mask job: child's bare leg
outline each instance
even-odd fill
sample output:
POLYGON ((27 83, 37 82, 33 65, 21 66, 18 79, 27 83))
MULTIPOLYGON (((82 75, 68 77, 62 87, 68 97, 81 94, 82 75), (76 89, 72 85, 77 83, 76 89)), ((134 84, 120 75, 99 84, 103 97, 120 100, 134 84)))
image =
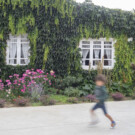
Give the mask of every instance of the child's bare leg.
POLYGON ((94 111, 95 110, 92 110, 90 111, 92 120, 91 124, 97 124, 98 122, 98 118, 94 111))
POLYGON ((105 114, 105 115, 111 122, 111 126, 113 127, 117 124, 115 122, 109 114, 105 114))
POLYGON ((91 110, 90 112, 92 117, 95 116, 96 116, 96 113, 95 115, 94 110, 91 110))
POLYGON ((109 114, 105 114, 105 115, 112 123, 114 121, 110 115, 109 114))

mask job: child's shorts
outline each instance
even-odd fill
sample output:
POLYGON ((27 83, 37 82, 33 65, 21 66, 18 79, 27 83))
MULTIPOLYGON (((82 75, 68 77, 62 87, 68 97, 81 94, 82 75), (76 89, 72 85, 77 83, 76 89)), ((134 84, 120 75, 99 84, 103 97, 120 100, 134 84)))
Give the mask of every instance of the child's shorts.
POLYGON ((104 103, 97 103, 92 109, 93 111, 99 108, 101 108, 106 116, 107 112, 106 107, 104 103))

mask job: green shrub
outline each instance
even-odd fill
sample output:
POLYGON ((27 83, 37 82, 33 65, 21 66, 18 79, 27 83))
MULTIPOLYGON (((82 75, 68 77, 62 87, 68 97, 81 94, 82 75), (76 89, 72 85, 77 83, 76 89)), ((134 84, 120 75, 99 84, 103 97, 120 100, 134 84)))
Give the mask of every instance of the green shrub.
POLYGON ((56 102, 53 98, 52 100, 49 95, 44 95, 40 97, 40 101, 43 105, 47 106, 48 105, 52 105, 56 104, 56 102))
POLYGON ((78 103, 78 98, 74 97, 70 97, 68 100, 69 103, 78 103))
POLYGON ((84 96, 79 99, 81 102, 88 102, 88 98, 84 96))
POLYGON ((83 79, 80 77, 68 76, 62 79, 63 78, 60 78, 56 79, 56 83, 55 87, 59 89, 63 89, 64 90, 66 88, 71 86, 72 87, 76 87, 81 83, 83 79))
POLYGON ((4 99, 0 99, 0 108, 3 108, 5 105, 5 100, 4 99))
POLYGON ((82 91, 76 88, 70 87, 69 87, 65 89, 64 94, 70 97, 78 97, 86 94, 82 91))
POLYGON ((47 94, 45 95, 50 94, 57 94, 58 93, 58 89, 51 87, 44 87, 44 94, 47 94))
POLYGON ((49 103, 49 96, 48 95, 44 95, 40 97, 40 102, 44 105, 48 105, 49 103))
POLYGON ((50 105, 55 105, 56 103, 56 101, 52 99, 50 99, 49 104, 50 105))
POLYGON ((85 94, 86 95, 91 94, 95 93, 94 92, 95 85, 93 84, 85 84, 85 85, 81 87, 81 89, 85 94))
POLYGON ((117 82, 113 82, 109 90, 111 93, 118 92, 122 93, 126 96, 132 96, 133 94, 133 87, 131 83, 127 83, 117 82))
POLYGON ((18 106, 26 106, 28 102, 28 99, 22 97, 18 97, 20 98, 14 99, 14 103, 18 106))

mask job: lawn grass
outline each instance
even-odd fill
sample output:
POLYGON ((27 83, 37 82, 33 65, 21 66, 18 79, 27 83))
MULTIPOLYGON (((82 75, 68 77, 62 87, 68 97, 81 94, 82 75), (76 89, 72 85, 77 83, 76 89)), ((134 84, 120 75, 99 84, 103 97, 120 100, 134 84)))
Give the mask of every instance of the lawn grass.
POLYGON ((42 106, 42 103, 40 102, 36 102, 31 104, 33 106, 42 106))
POLYGON ((56 101, 57 103, 64 104, 68 103, 68 101, 69 97, 62 95, 50 95, 50 98, 56 101))

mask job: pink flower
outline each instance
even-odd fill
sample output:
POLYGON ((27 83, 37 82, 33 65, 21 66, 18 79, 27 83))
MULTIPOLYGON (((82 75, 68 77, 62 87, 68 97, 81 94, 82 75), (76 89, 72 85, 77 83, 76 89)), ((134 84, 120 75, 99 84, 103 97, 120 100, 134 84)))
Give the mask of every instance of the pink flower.
POLYGON ((25 81, 23 79, 21 83, 25 83, 25 81))
POLYGON ((32 83, 34 83, 32 84, 36 83, 33 79, 31 82, 32 83))
POLYGON ((27 86, 23 85, 23 88, 26 89, 26 87, 27 86))
POLYGON ((48 78, 44 78, 44 80, 48 81, 48 78))
POLYGON ((23 77, 29 76, 27 74, 23 74, 23 77))
POLYGON ((24 93, 26 91, 23 89, 21 89, 21 92, 24 93))
POLYGON ((1 78, 0 80, 0 84, 2 82, 1 78))
POLYGON ((7 85, 11 85, 13 83, 9 82, 8 83, 7 85))
POLYGON ((29 72, 25 72, 25 74, 29 75, 33 72, 30 71, 29 72))
POLYGON ((41 76, 37 76, 37 78, 41 78, 41 76))
POLYGON ((9 76, 9 78, 12 78, 14 76, 9 76))
POLYGON ((14 74, 15 77, 19 77, 19 74, 14 74))
POLYGON ((36 72, 32 72, 32 75, 36 75, 37 73, 36 72))
POLYGON ((16 81, 15 79, 13 84, 17 84, 17 79, 16 81))
POLYGON ((40 69, 35 70, 40 74, 45 73, 40 69))
POLYGON ((11 81, 10 80, 6 80, 7 83, 11 81))

